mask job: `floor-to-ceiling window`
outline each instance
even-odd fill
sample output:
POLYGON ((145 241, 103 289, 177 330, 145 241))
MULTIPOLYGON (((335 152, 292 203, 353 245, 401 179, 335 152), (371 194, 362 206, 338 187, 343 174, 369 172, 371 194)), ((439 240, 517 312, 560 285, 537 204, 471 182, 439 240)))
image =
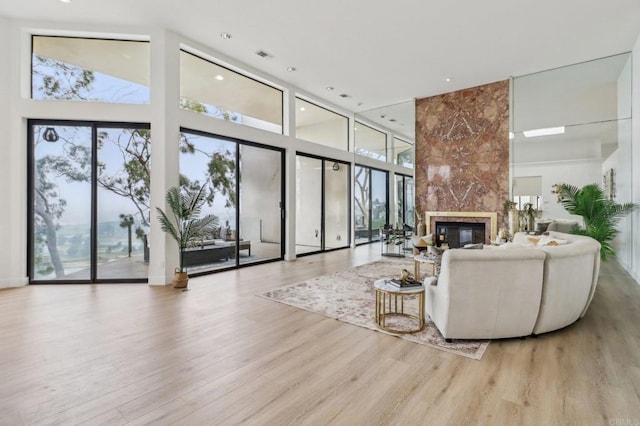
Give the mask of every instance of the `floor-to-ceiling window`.
POLYGON ((191 273, 201 273, 253 263, 283 258, 284 184, 283 167, 284 155, 282 150, 196 131, 183 129, 180 139, 180 185, 200 186, 206 185, 208 193, 207 203, 202 214, 214 214, 217 219, 209 234, 200 241, 196 241, 189 249, 186 261, 187 270, 191 273))
POLYGON ((350 198, 349 183, 350 178, 349 165, 343 162, 322 158, 317 158, 302 154, 298 154, 296 158, 296 254, 300 255, 349 246, 350 198))
POLYGON ((415 189, 413 177, 399 174, 395 174, 395 194, 396 200, 395 204, 396 208, 396 223, 397 227, 402 227, 403 225, 407 225, 413 228, 415 221, 415 198, 415 189))
POLYGON ((29 256, 28 271, 31 282, 74 282, 144 281, 148 275, 145 261, 146 239, 149 227, 149 181, 151 142, 148 126, 143 124, 80 122, 67 122, 32 120, 29 124, 29 256))
POLYGON ((388 224, 388 172, 360 165, 355 165, 355 192, 354 196, 355 214, 355 240, 356 244, 364 243, 374 241, 378 241, 380 237, 380 229, 386 224, 388 224))

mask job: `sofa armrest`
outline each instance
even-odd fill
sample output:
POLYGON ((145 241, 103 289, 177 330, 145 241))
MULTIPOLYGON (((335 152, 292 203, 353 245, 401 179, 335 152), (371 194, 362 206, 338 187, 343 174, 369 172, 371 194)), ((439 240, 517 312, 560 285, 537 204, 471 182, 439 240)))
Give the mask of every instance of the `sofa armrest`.
POLYGON ((438 278, 434 276, 428 276, 423 280, 425 281, 423 283, 425 287, 433 286, 437 286, 438 278))

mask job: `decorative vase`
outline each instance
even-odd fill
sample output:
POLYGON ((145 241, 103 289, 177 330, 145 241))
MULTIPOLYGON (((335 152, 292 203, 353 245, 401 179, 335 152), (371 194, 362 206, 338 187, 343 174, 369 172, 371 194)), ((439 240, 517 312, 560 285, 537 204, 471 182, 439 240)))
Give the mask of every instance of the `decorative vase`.
POLYGON ((172 283, 174 288, 186 288, 188 284, 188 278, 189 280, 188 273, 186 272, 180 272, 179 269, 176 269, 173 279, 172 283))
POLYGON ((515 233, 519 231, 519 211, 516 209, 509 209, 508 214, 509 232, 511 236, 515 235, 515 233))
POLYGON ((417 235, 421 237, 426 235, 426 225, 421 219, 418 221, 417 228, 417 235))

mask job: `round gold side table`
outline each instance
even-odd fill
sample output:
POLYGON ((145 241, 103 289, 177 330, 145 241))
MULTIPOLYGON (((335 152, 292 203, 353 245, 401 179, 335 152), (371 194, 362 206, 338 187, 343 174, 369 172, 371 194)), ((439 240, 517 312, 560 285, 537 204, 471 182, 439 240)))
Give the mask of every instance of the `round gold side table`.
POLYGON ((381 329, 392 333, 399 334, 414 333, 423 330, 425 326, 425 319, 424 315, 425 307, 425 288, 423 285, 405 289, 400 289, 390 283, 390 279, 386 278, 375 281, 374 285, 376 297, 376 307, 375 318, 377 326, 381 329), (393 328, 386 325, 386 317, 395 317, 408 318, 416 322, 415 328, 404 330, 393 328), (406 313, 404 311, 404 296, 416 296, 418 304, 418 310, 417 315, 406 313))
POLYGON ((429 264, 431 267, 431 276, 436 276, 436 263, 435 258, 423 255, 424 254, 414 255, 414 277, 417 281, 421 279, 420 275, 420 264, 423 263, 429 264))

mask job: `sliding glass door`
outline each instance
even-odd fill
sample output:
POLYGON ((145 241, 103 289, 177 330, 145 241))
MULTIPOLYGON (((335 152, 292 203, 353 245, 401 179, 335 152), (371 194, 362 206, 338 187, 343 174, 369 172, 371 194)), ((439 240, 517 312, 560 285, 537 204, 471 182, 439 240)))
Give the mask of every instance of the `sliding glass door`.
POLYGON ((208 197, 202 214, 213 214, 217 220, 210 233, 191 246, 185 256, 185 262, 190 275, 231 268, 247 264, 282 259, 284 255, 283 235, 284 229, 284 178, 283 174, 284 154, 281 150, 192 130, 182 129, 180 141, 180 184, 193 187, 206 185, 208 197))
POLYGON ((323 194, 322 185, 323 165, 323 160, 321 159, 297 155, 296 162, 296 255, 318 252, 322 250, 322 221, 323 207, 322 202, 323 194))
POLYGON ((402 227, 403 225, 407 225, 413 228, 415 221, 415 206, 414 202, 415 192, 414 180, 413 177, 399 174, 395 174, 396 218, 396 227, 402 227))
POLYGON ((348 164, 328 159, 315 157, 299 153, 296 158, 296 254, 301 255, 334 249, 348 247, 350 243, 349 238, 349 226, 350 210, 349 206, 350 192, 349 187, 350 173, 348 164))
POLYGON ((364 166, 355 165, 355 185, 354 204, 356 209, 355 216, 355 239, 356 244, 360 244, 380 240, 380 230, 388 221, 388 172, 364 166))
POLYGON ((148 126, 139 124, 111 123, 64 122, 33 120, 29 122, 29 242, 28 271, 31 282, 104 282, 145 281, 148 274, 145 260, 146 242, 149 226, 149 176, 151 141, 148 126))

